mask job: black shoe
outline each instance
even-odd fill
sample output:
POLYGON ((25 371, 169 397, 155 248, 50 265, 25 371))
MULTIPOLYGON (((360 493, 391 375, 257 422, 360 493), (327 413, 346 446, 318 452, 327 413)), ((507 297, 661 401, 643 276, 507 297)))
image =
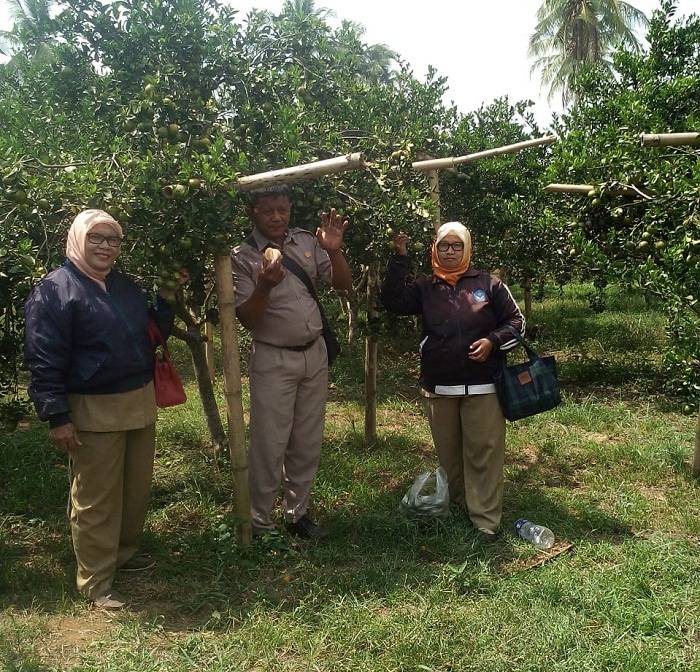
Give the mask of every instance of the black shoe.
POLYGON ((315 539, 319 540, 327 538, 330 534, 329 530, 313 523, 306 513, 305 515, 295 522, 286 524, 286 528, 289 534, 305 539, 315 539))
POLYGON ((477 528, 477 540, 482 543, 494 543, 498 538, 498 532, 485 528, 477 528))
POLYGON ((275 527, 259 527, 252 524, 252 537, 256 539, 262 538, 266 535, 276 532, 275 527))
POLYGON ((152 569, 156 565, 156 561, 153 557, 146 555, 135 555, 118 567, 118 570, 124 572, 134 572, 152 569))

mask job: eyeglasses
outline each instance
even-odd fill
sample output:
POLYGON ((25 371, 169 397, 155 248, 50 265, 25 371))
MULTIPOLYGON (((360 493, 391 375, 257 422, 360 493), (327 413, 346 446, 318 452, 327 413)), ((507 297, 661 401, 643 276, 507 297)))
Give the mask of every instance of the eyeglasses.
POLYGON ((87 239, 90 243, 96 245, 101 245, 105 240, 110 247, 119 247, 121 244, 123 239, 117 236, 105 236, 101 234, 95 233, 87 233, 87 239))
POLYGON ((455 252, 459 252, 463 251, 464 247, 464 242, 454 242, 440 241, 436 246, 438 251, 445 252, 452 248, 455 252))

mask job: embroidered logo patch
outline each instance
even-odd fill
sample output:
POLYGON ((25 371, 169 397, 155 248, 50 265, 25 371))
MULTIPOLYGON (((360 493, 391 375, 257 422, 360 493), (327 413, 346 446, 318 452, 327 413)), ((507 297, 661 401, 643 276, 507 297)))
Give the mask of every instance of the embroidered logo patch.
POLYGON ((473 297, 475 302, 485 302, 487 297, 486 293, 483 289, 478 289, 473 293, 473 297))

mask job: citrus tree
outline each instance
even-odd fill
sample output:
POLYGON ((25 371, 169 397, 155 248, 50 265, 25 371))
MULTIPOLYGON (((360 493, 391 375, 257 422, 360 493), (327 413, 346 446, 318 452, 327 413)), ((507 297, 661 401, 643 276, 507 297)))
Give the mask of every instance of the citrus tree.
POLYGON ((666 354, 669 390, 696 400, 700 383, 697 350, 700 310, 700 217, 698 149, 693 147, 651 149, 640 144, 640 134, 697 131, 700 124, 697 104, 700 94, 700 20, 697 16, 675 21, 673 3, 666 1, 652 19, 648 37, 650 48, 643 56, 620 51, 614 59, 618 77, 607 77, 603 72, 591 73, 582 81, 580 100, 561 121, 550 177, 551 181, 592 185, 588 194, 551 197, 551 206, 568 225, 569 254, 582 277, 596 281, 602 288, 608 281, 637 286, 658 297, 667 315, 670 346, 666 354))
MULTIPOLYGON (((34 264, 28 271, 29 280, 61 262, 65 233, 73 216, 84 207, 104 208, 125 226, 126 243, 120 264, 147 286, 171 285, 182 266, 190 271, 191 283, 174 306, 183 326, 175 334, 188 342, 213 442, 219 447, 226 441, 205 362, 203 324, 217 318, 213 299, 212 254, 226 252, 249 233, 236 183, 238 177, 358 151, 367 156, 368 171, 299 187, 294 224, 316 228, 321 210, 337 204, 352 221, 349 256, 358 265, 368 264, 379 248, 386 255, 387 222, 401 219, 422 228, 428 217, 423 178, 409 169, 413 144, 429 145, 447 126, 440 102, 445 82, 433 75, 422 84, 403 66, 394 78, 367 63, 374 52, 361 41, 361 31, 349 23, 332 30, 319 15, 253 13, 241 24, 235 11, 212 0, 141 3, 128 1, 66 0, 52 25, 56 45, 51 62, 13 59, 13 68, 0 71, 6 132, 0 140, 3 179, 8 181, 0 206, 8 230, 25 231, 34 264)), ((20 306, 24 297, 17 295, 11 305, 20 306)))
MULTIPOLYGON (((461 164, 456 171, 440 172, 442 212, 442 219, 463 221, 473 234, 475 264, 486 270, 500 272, 504 280, 521 284, 526 290, 526 319, 531 319, 531 303, 530 290, 533 280, 543 284, 560 266, 553 239, 553 221, 546 217, 545 207, 546 203, 542 189, 549 150, 544 147, 533 147, 517 152, 461 164)), ((512 105, 505 97, 461 117, 450 138, 449 153, 453 156, 462 156, 538 138, 543 136, 529 109, 531 104, 525 100, 512 105)))

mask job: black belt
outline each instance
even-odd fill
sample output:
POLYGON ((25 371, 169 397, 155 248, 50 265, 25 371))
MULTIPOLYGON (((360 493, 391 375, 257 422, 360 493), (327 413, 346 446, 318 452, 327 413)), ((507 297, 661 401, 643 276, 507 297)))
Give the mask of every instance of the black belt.
POLYGON ((296 352, 301 352, 305 351, 309 349, 316 343, 317 339, 309 342, 305 344, 297 346, 279 346, 285 349, 296 352))
POLYGON ((267 343, 260 341, 260 342, 270 346, 291 351, 298 352, 303 352, 309 349, 316 343, 318 339, 316 339, 305 344, 296 346, 284 346, 267 343))

